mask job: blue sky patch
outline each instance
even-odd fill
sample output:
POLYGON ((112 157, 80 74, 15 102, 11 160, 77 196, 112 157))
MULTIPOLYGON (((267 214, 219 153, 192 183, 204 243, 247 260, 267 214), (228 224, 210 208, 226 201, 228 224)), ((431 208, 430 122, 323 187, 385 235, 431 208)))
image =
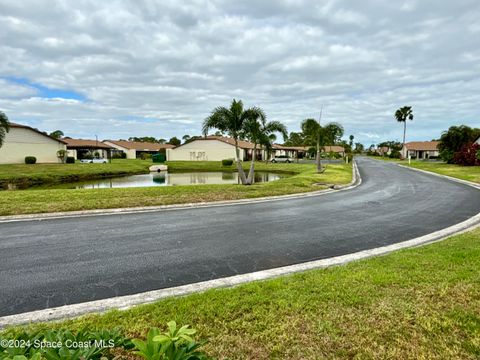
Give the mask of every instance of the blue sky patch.
POLYGON ((32 82, 28 79, 15 77, 6 77, 5 79, 10 82, 21 85, 30 87, 37 90, 38 96, 44 98, 54 98, 71 99, 81 101, 85 101, 86 97, 79 93, 75 92, 71 90, 61 89, 53 89, 37 83, 32 82))

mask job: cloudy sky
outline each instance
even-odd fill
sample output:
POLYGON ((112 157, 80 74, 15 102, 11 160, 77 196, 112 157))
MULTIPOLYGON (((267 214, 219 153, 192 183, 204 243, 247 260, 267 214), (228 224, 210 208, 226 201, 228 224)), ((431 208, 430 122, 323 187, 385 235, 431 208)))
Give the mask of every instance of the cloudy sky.
POLYGON ((7 113, 11 121, 27 124, 46 131, 61 129, 69 136, 87 138, 127 138, 131 136, 179 137, 199 134, 202 121, 215 106, 228 105, 232 98, 242 99, 246 106, 261 106, 270 119, 283 121, 291 131, 297 131, 302 118, 318 117, 320 106, 324 104, 324 121, 339 121, 349 135, 366 144, 402 139, 402 126, 392 117, 395 109, 404 105, 413 105, 415 120, 408 124, 407 140, 430 140, 455 123, 480 127, 480 2, 476 0, 339 1, 297 0, 271 1, 154 1, 142 0, 120 1, 58 1, 0 0, 0 109, 7 113))

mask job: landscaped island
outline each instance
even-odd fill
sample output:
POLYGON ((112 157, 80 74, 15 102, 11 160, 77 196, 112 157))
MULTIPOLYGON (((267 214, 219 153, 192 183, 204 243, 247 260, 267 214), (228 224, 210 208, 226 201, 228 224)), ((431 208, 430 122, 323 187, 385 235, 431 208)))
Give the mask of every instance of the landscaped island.
MULTIPOLYGON (((348 184, 352 177, 352 166, 348 164, 330 164, 325 172, 321 174, 316 173, 314 164, 277 164, 257 162, 256 167, 258 171, 284 172, 291 173, 290 177, 271 182, 254 184, 250 186, 230 185, 207 185, 133 188, 98 189, 87 190, 79 189, 60 189, 0 191, 0 215, 8 215, 81 210, 164 205, 229 200, 300 193, 323 189, 333 184, 348 184)), ((85 179, 108 176, 117 176, 128 171, 132 173, 146 173, 151 162, 136 160, 117 160, 110 164, 30 165, 5 165, 0 167, 0 179, 9 179, 9 181, 28 181, 34 179, 54 182, 68 179, 79 180, 74 176, 81 176, 85 179)), ((234 171, 236 167, 225 167, 219 162, 169 162, 169 171, 234 171)), ((245 162, 244 167, 248 168, 249 164, 245 162)))

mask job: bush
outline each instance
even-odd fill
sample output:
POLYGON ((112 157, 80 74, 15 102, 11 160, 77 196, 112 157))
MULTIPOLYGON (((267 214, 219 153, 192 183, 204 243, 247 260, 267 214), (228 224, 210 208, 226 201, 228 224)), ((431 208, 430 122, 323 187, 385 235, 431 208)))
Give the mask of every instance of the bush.
POLYGON ((67 164, 71 164, 75 163, 75 159, 74 157, 70 157, 70 156, 66 158, 66 162, 67 164))
POLYGON ((115 152, 112 154, 112 158, 115 159, 126 159, 127 155, 125 152, 115 152))
POLYGON ((399 158, 401 158, 401 154, 399 150, 395 149, 393 150, 392 150, 389 156, 389 158, 401 159, 399 158))
POLYGON ((222 162, 222 166, 231 166, 233 163, 233 159, 223 159, 222 162))
POLYGON ((25 159, 25 164, 35 164, 37 160, 36 157, 32 156, 26 156, 25 159))
POLYGON ((459 151, 454 154, 454 163, 459 165, 466 166, 471 166, 480 165, 480 161, 477 155, 480 150, 480 145, 475 143, 471 144, 467 144, 463 146, 459 151))
POLYGON ((152 159, 152 155, 148 153, 142 153, 141 152, 140 157, 143 160, 147 160, 152 159))

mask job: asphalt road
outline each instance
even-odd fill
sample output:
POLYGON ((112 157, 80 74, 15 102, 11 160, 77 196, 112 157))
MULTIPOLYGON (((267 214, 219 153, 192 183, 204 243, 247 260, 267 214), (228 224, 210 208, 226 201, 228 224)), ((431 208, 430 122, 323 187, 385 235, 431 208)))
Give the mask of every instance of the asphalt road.
POLYGON ((480 191, 464 185, 399 167, 394 164, 362 158, 357 161, 363 181, 358 188, 321 196, 250 204, 144 213, 0 223, 0 316, 164 288, 335 256, 408 240, 461 222, 480 212, 480 191))

